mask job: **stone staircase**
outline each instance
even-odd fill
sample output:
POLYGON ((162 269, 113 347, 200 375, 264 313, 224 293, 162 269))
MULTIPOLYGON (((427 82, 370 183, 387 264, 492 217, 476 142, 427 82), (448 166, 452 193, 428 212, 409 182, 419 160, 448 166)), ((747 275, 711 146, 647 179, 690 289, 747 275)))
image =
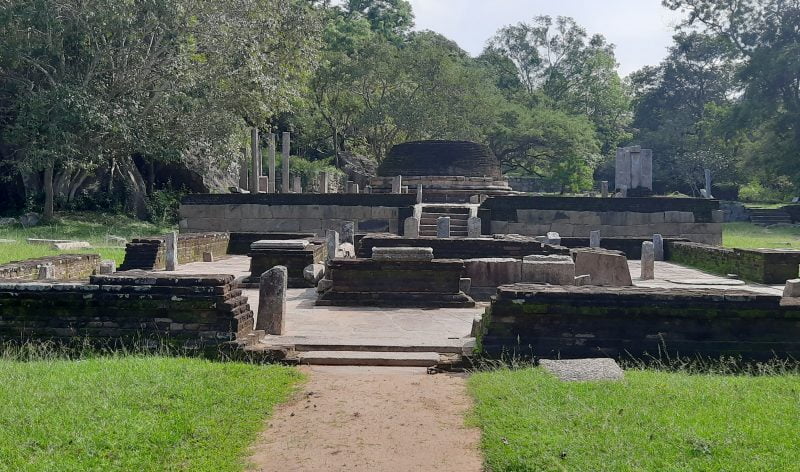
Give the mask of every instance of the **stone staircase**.
POLYGON ((463 205, 446 204, 442 205, 423 205, 420 221, 420 237, 437 237, 437 220, 441 217, 450 217, 450 237, 467 237, 468 233, 467 225, 471 209, 470 205, 463 205))
POLYGON ((751 222, 758 225, 767 226, 777 224, 791 224, 792 222, 790 214, 780 209, 767 209, 753 208, 749 210, 751 222))

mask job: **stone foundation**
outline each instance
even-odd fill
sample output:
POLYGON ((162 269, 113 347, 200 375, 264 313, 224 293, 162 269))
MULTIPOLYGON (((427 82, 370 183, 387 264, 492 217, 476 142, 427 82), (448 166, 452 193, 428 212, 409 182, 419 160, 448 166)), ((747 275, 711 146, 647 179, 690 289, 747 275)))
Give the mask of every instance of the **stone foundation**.
POLYGON ((432 247, 436 258, 447 259, 501 258, 506 257, 521 258, 528 255, 537 254, 556 254, 569 255, 569 249, 540 242, 531 237, 519 236, 510 236, 491 238, 465 238, 439 239, 430 237, 408 238, 382 234, 365 236, 360 241, 358 249, 358 257, 365 258, 371 257, 373 248, 380 247, 432 247))
POLYGON ((53 279, 58 280, 85 280, 98 271, 101 256, 97 254, 63 254, 55 256, 49 256, 12 262, 0 265, 0 280, 10 279, 17 280, 37 280, 40 266, 49 264, 53 266, 53 279))
MULTIPOLYGON (((636 260, 641 259, 641 250, 643 242, 653 240, 652 235, 649 237, 624 237, 604 238, 601 233, 600 248, 609 250, 620 251, 630 260, 636 260)), ((583 248, 590 247, 590 239, 587 233, 587 237, 561 237, 560 245, 569 248, 583 248)), ((665 244, 670 241, 689 241, 683 238, 664 238, 665 244)))
POLYGON ((252 249, 247 255, 251 258, 250 265, 251 276, 245 280, 246 286, 257 288, 262 274, 276 266, 283 266, 287 268, 288 274, 288 288, 306 288, 315 286, 305 279, 303 271, 310 264, 324 263, 327 251, 324 239, 312 239, 312 244, 303 249, 252 249))
POLYGON ((486 354, 497 356, 503 353, 550 358, 657 356, 661 353, 685 356, 701 356, 740 355, 747 359, 768 359, 775 356, 799 358, 800 352, 800 308, 796 300, 743 291, 710 289, 659 289, 635 287, 615 288, 550 286, 518 284, 500 287, 480 327, 481 343, 486 354))
MULTIPOLYGON (((506 178, 451 176, 414 176, 402 175, 402 184, 410 189, 415 189, 422 184, 423 189, 422 196, 425 203, 469 203, 472 196, 481 195, 497 196, 514 194, 506 178)), ((369 180, 374 194, 387 194, 392 193, 392 185, 394 177, 374 177, 369 180)))
POLYGON ((688 242, 670 241, 665 243, 665 254, 668 261, 693 267, 722 275, 729 274, 735 274, 742 279, 765 284, 783 284, 787 280, 797 278, 800 265, 800 251, 796 250, 770 249, 733 249, 688 242))
MULTIPOLYGON (((141 270, 153 270, 166 269, 166 255, 165 240, 163 236, 148 238, 140 238, 134 239, 126 245, 125 259, 118 270, 123 271, 136 269, 141 270)), ((177 247, 178 251, 177 255, 179 264, 203 261, 203 253, 210 252, 217 257, 226 254, 229 242, 229 235, 225 233, 183 233, 178 235, 177 247)))

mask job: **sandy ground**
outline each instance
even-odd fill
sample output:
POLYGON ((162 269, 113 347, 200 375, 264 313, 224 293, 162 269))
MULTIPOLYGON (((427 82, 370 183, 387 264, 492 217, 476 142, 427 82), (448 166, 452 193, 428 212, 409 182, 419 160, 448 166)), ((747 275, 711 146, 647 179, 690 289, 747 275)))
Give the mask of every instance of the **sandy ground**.
POLYGON ((278 408, 252 450, 251 462, 253 471, 441 471, 482 471, 482 463, 479 451, 479 430, 464 426, 465 416, 471 405, 462 376, 446 374, 429 375, 417 368, 338 367, 303 367, 310 378, 293 400, 278 408))

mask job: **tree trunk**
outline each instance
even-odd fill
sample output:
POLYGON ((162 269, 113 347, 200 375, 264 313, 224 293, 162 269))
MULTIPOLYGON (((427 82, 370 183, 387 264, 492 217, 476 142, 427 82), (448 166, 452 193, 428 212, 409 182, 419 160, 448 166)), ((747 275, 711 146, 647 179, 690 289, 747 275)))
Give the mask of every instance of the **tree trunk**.
POLYGON ((53 176, 53 165, 49 164, 45 169, 44 174, 44 188, 45 198, 43 216, 44 221, 51 221, 54 216, 54 199, 53 176))

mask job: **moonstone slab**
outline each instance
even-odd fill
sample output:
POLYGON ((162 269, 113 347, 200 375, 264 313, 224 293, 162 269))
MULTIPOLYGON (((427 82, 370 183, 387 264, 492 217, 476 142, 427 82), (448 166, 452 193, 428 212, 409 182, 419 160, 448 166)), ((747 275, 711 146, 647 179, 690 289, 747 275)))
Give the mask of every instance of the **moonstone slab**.
POLYGON ((374 247, 372 250, 372 259, 383 261, 431 261, 434 257, 433 249, 430 247, 374 247))

